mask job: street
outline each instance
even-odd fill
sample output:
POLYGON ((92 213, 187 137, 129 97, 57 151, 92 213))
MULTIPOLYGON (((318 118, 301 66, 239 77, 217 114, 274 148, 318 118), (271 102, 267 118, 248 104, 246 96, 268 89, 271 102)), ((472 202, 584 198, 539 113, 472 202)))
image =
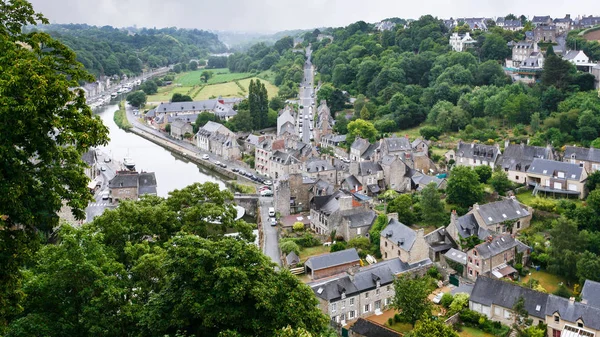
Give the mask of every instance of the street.
POLYGON ((302 143, 310 144, 312 136, 312 132, 314 120, 314 114, 316 114, 316 105, 311 104, 316 100, 314 89, 314 85, 313 81, 314 77, 313 72, 313 67, 311 61, 311 51, 309 46, 306 52, 307 60, 304 66, 304 79, 300 85, 299 93, 300 99, 300 104, 303 108, 298 115, 298 122, 302 143))
POLYGON ((86 209, 86 222, 90 222, 97 216, 101 215, 107 208, 112 209, 116 207, 116 205, 111 205, 107 200, 102 200, 102 193, 108 190, 108 182, 116 175, 116 171, 120 169, 119 167, 120 163, 112 159, 108 153, 97 152, 97 161, 98 159, 97 167, 100 171, 98 175, 101 179, 101 185, 95 192, 94 197, 95 201, 90 203, 86 209), (105 162, 105 158, 111 158, 109 162, 105 162), (102 166, 105 168, 105 171, 100 170, 102 166))
POLYGON ((268 256, 276 263, 281 267, 280 250, 278 244, 279 240, 279 236, 277 226, 270 226, 269 220, 268 209, 274 205, 272 197, 262 197, 259 199, 260 207, 260 211, 261 221, 263 229, 264 240, 263 249, 263 253, 268 256))

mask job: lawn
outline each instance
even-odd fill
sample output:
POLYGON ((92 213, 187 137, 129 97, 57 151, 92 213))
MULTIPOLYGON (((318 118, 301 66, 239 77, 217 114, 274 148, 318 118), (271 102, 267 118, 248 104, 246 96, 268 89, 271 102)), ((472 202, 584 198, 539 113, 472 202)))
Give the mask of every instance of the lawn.
POLYGON ((314 256, 329 253, 330 251, 330 247, 326 246, 319 245, 319 246, 304 248, 301 249, 300 254, 299 256, 301 261, 303 261, 312 256, 314 256))
POLYGON ((534 199, 536 197, 532 195, 532 190, 526 189, 525 189, 517 194, 516 193, 516 197, 518 201, 526 205, 531 205, 531 203, 534 199))
POLYGON ((410 331, 414 329, 410 323, 405 323, 397 322, 399 323, 395 323, 391 326, 389 326, 386 322, 386 326, 396 331, 403 333, 409 332, 410 331))
POLYGON ((149 95, 147 98, 147 102, 168 102, 171 98, 174 93, 187 94, 191 87, 178 86, 174 85, 159 88, 158 92, 153 95, 149 95))
MULTIPOLYGON (((274 85, 271 83, 264 80, 260 80, 265 86, 267 90, 268 94, 268 97, 271 98, 277 95, 279 89, 274 85)), ((253 77, 253 78, 249 78, 242 80, 239 81, 240 85, 245 88, 247 89, 249 86, 250 80, 256 80, 261 78, 253 77)))
POLYGON ((470 327, 463 327, 461 332, 458 334, 462 337, 493 337, 493 335, 485 332, 476 328, 470 327))
POLYGON ((184 86, 191 87, 195 85, 200 85, 205 84, 200 78, 202 73, 206 70, 213 72, 213 77, 208 80, 208 84, 214 84, 227 82, 239 79, 247 78, 253 75, 250 73, 230 73, 229 68, 219 68, 217 69, 200 69, 195 71, 187 72, 181 74, 176 77, 175 82, 184 86))
POLYGON ((521 279, 521 283, 526 284, 529 280, 530 277, 534 279, 539 281, 540 285, 549 293, 553 293, 558 289, 561 282, 567 285, 567 288, 572 291, 572 287, 569 286, 567 284, 565 279, 559 276, 549 273, 545 271, 539 271, 531 270, 531 276, 526 276, 521 279))
POLYGON ((195 100, 204 100, 220 96, 225 97, 243 97, 247 95, 247 93, 242 91, 240 87, 234 82, 229 82, 225 83, 217 84, 205 86, 195 97, 191 97, 195 100))

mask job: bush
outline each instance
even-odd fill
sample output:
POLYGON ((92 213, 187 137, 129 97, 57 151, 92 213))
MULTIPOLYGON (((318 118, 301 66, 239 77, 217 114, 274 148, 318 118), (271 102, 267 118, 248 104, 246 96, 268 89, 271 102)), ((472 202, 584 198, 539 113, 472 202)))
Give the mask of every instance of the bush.
POLYGON ((426 127, 422 127, 419 131, 420 135, 425 139, 429 140, 433 137, 438 138, 441 134, 441 132, 439 128, 431 126, 424 126, 426 127))
POLYGON ((343 241, 339 241, 332 245, 330 251, 331 253, 344 250, 346 249, 346 243, 343 241))
POLYGON ((293 230, 296 231, 303 231, 305 228, 304 224, 301 222, 295 222, 293 225, 293 230))
POLYGON ((453 295, 450 293, 445 293, 442 297, 440 301, 440 304, 444 307, 448 309, 453 300, 453 295))
POLYGON ((463 310, 460 314, 459 316, 461 321, 466 325, 471 326, 478 326, 479 324, 479 320, 481 316, 480 314, 474 311, 470 310, 463 310))
POLYGON ((321 243, 318 239, 309 233, 305 233, 302 237, 296 239, 296 243, 301 246, 304 247, 312 247, 320 245, 321 243))
POLYGON ((557 290, 553 293, 554 295, 559 296, 565 298, 569 298, 571 297, 571 293, 568 289, 564 284, 561 284, 557 290))
POLYGON ((390 317, 387 322, 389 326, 392 326, 394 323, 394 319, 391 317, 390 317))
POLYGON ((397 323, 401 322, 401 317, 397 312, 394 316, 394 321, 397 323))
POLYGON ((281 241, 279 245, 281 247, 280 248, 284 254, 288 254, 293 251, 297 254, 299 254, 300 249, 298 245, 294 242, 291 240, 287 240, 285 241, 281 241))
POLYGON ((455 295, 453 300, 449 307, 450 312, 453 314, 461 311, 465 308, 468 307, 469 301, 469 295, 465 293, 459 293, 455 295))
POLYGON ((442 280, 443 278, 442 274, 441 274, 437 268, 437 267, 434 266, 427 270, 427 275, 437 280, 442 280))
POLYGON ((530 206, 541 211, 554 212, 556 211, 556 202, 553 200, 539 197, 535 197, 530 203, 530 206))

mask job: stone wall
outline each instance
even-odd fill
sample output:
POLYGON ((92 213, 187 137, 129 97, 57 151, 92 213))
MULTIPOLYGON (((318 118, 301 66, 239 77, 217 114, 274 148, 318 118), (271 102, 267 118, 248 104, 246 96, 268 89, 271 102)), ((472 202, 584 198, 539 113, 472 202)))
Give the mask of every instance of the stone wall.
POLYGON ((288 180, 281 180, 276 182, 274 190, 274 207, 276 211, 280 213, 281 216, 286 216, 290 215, 290 201, 291 195, 290 188, 290 184, 288 180))
POLYGON ((246 210, 246 214, 250 215, 251 216, 256 216, 258 213, 258 206, 259 196, 257 195, 242 195, 238 196, 235 196, 234 199, 235 204, 242 207, 246 210))
POLYGON ((350 268, 354 266, 358 266, 359 262, 357 260, 356 262, 352 262, 332 267, 315 271, 312 272, 311 278, 314 280, 330 276, 347 271, 350 268))

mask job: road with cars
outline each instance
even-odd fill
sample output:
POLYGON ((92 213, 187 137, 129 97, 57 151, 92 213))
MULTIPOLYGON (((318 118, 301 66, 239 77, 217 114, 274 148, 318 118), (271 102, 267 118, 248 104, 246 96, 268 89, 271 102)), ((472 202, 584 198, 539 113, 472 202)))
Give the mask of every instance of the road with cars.
POLYGON ((259 201, 260 203, 260 214, 264 240, 263 247, 263 253, 271 258, 277 265, 282 266, 279 245, 278 246, 279 236, 277 226, 273 226, 272 220, 274 217, 274 213, 269 214, 269 209, 274 207, 274 202, 273 197, 261 197, 259 201))
POLYGON ((312 52, 309 46, 306 50, 306 55, 307 59, 304 65, 304 78, 300 86, 299 92, 300 100, 300 105, 303 107, 298 115, 298 124, 302 142, 310 144, 312 137, 315 110, 316 110, 314 85, 313 80, 314 80, 313 67, 311 60, 311 56, 312 52))
POLYGON ((112 209, 117 206, 109 203, 108 198, 104 199, 103 197, 108 195, 108 185, 110 180, 116 175, 116 171, 121 169, 119 168, 120 163, 112 159, 109 153, 104 153, 98 150, 97 151, 97 169, 100 171, 97 177, 100 182, 100 186, 94 191, 94 201, 88 204, 86 208, 86 222, 91 222, 95 217, 100 215, 107 209, 112 209))

